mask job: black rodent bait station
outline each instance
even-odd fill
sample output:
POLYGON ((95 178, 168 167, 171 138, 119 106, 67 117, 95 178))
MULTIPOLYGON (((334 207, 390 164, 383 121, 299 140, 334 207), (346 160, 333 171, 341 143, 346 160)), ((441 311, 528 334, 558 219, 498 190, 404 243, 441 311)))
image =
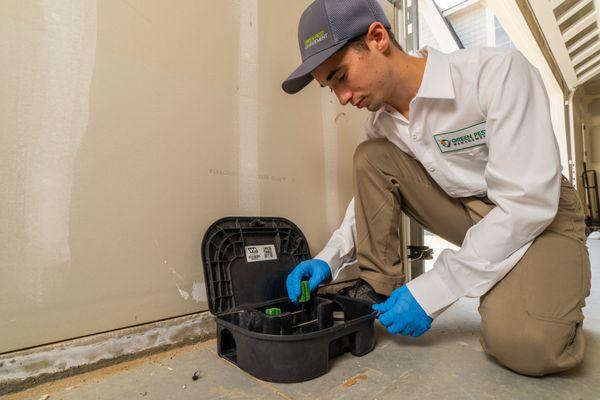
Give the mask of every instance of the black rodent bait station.
POLYGON ((202 255, 207 293, 210 311, 216 316, 218 354, 259 379, 274 382, 300 382, 320 376, 328 371, 330 359, 347 351, 359 357, 368 353, 374 348, 374 319, 375 313, 367 302, 347 297, 327 294, 312 296, 307 302, 296 305, 288 299, 285 284, 286 277, 298 263, 311 258, 306 238, 297 226, 284 218, 238 217, 227 217, 219 220, 209 227, 204 237, 202 245, 202 255), (278 308, 277 313, 270 312, 278 308))

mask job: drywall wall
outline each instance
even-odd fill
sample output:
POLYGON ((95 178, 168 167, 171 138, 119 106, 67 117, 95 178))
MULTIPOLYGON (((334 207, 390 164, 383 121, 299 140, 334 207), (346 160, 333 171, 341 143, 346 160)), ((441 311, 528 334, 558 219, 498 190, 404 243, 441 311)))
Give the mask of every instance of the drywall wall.
POLYGON ((0 127, 0 222, 4 228, 0 232, 0 353, 206 310, 206 298, 199 246, 205 229, 216 219, 230 215, 284 216, 296 222, 308 237, 313 254, 319 251, 339 222, 352 193, 351 174, 352 153, 366 114, 339 106, 332 94, 313 85, 291 97, 280 90, 281 81, 299 64, 296 34, 297 19, 310 1, 252 0, 225 1, 101 0, 8 0, 0 2, 0 127))

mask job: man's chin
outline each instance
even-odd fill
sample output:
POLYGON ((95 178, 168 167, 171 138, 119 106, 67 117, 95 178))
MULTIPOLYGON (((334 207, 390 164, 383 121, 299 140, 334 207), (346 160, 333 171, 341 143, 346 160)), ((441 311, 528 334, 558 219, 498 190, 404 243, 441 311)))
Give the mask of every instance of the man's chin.
POLYGON ((374 103, 370 104, 366 107, 369 111, 374 112, 375 112, 382 108, 384 104, 385 103, 377 102, 379 103, 374 103))

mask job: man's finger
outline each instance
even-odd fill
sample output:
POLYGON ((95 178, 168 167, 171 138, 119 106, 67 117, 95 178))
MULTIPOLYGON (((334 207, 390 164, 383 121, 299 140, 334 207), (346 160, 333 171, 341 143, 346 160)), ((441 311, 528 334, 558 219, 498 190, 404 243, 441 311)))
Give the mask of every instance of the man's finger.
POLYGON ((310 278, 308 282, 309 284, 309 290, 310 292, 314 292, 317 287, 318 287, 319 283, 318 277, 314 276, 310 278))
POLYGON ((286 280, 286 286, 288 294, 288 296, 292 302, 296 303, 299 296, 297 289, 297 286, 299 286, 299 282, 294 274, 289 274, 286 280))
POLYGON ((415 337, 419 337, 423 335, 427 329, 422 328, 414 331, 411 336, 415 337))
POLYGON ((380 314, 379 319, 380 323, 386 327, 388 327, 394 320, 394 316, 391 312, 388 312, 380 314))
POLYGON ((371 307, 376 311, 380 311, 378 312, 384 313, 390 310, 393 306, 394 302, 391 297, 382 303, 375 304, 371 307))
POLYGON ((400 330, 402 326, 400 325, 402 324, 394 323, 387 328, 388 332, 392 334, 397 334, 400 330))
POLYGON ((412 334, 413 332, 413 328, 411 325, 407 324, 408 325, 404 325, 404 327, 400 330, 400 334, 404 336, 408 336, 412 334))

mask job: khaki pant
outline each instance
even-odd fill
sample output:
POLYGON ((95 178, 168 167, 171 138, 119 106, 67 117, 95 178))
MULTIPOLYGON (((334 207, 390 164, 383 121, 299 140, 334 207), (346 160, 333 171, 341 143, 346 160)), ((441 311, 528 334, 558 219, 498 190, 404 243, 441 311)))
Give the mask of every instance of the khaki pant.
MULTIPOLYGON (((585 344, 582 329, 583 316, 582 312, 590 287, 590 265, 586 244, 583 209, 575 190, 563 176, 558 213, 553 222, 535 240, 523 257, 508 274, 480 299, 479 309, 482 332, 481 343, 485 351, 511 370, 528 375, 542 375, 568 369, 580 363, 583 357, 585 344)), ((354 176, 357 243, 357 256, 360 268, 360 277, 372 285, 377 292, 388 295, 403 283, 401 248, 400 211, 404 212, 430 231, 455 244, 460 246, 468 229, 484 217, 495 206, 486 198, 471 197, 458 199, 449 197, 426 172, 420 163, 385 139, 376 139, 361 143, 354 156, 354 176)))

